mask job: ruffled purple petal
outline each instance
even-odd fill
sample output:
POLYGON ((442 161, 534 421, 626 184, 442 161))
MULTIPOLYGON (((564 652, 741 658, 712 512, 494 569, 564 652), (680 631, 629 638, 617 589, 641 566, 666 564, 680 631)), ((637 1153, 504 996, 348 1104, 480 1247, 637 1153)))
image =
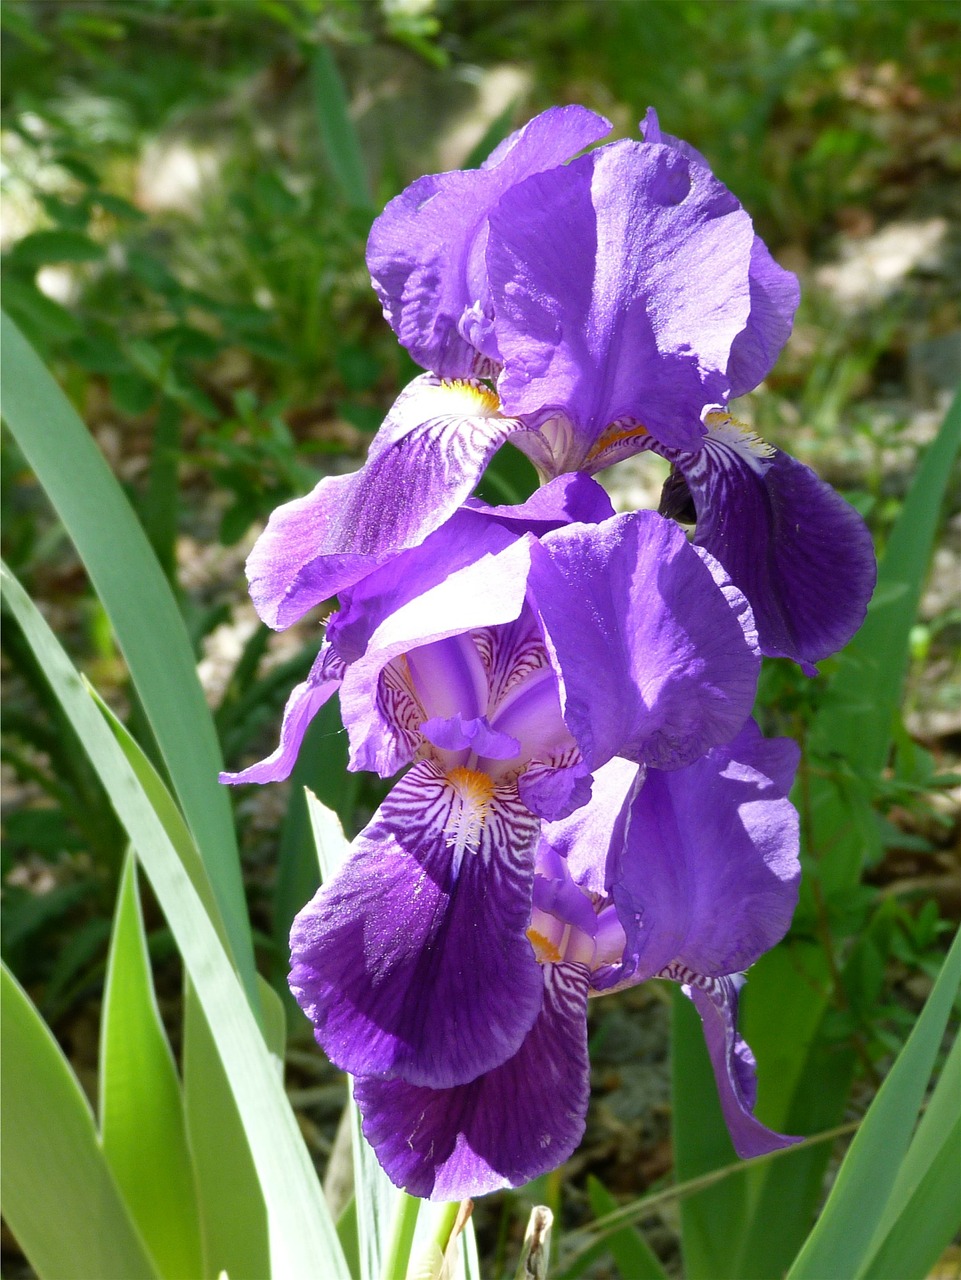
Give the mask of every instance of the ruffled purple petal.
POLYGON ((593 902, 572 879, 565 861, 543 839, 539 845, 535 863, 535 873, 533 900, 535 907, 546 914, 575 927, 590 938, 595 935, 598 919, 593 902))
POLYGON ((765 457, 754 439, 727 419, 713 428, 702 449, 694 454, 671 455, 689 487, 697 512, 696 542, 717 558, 752 605, 763 653, 794 659, 811 672, 811 665, 842 648, 862 623, 876 580, 876 563, 871 535, 859 514, 809 468, 783 452, 765 457))
POLYGON ((750 313, 747 325, 734 341, 727 371, 731 386, 730 397, 736 398, 758 386, 772 369, 790 335, 800 298, 800 286, 796 275, 779 266, 759 236, 755 238, 752 246, 750 266, 750 313))
MULTIPOLYGON (((391 1180, 412 1195, 442 1201, 454 1201, 520 1185, 557 1167, 574 1152, 583 1134, 589 1095, 589 1068, 586 1030, 587 970, 579 964, 544 965, 543 1008, 517 1053, 502 1065, 455 1089, 429 1089, 394 1080, 363 1078, 356 1080, 353 1094, 363 1114, 363 1132, 391 1180)), ((509 1002, 513 993, 505 988, 504 999, 509 1002)))
POLYGON ((431 762, 421 762, 398 783, 353 846, 349 860, 294 920, 290 988, 315 1027, 317 1041, 336 1065, 356 1075, 383 1075, 438 1089, 465 1084, 514 1055, 536 1019, 542 1000, 540 971, 526 936, 531 906, 534 845, 540 825, 509 788, 488 791, 475 779, 446 778, 431 762))
MULTIPOLYGON (((752 244, 749 269, 750 291, 750 313, 745 327, 734 339, 727 368, 731 398, 741 396, 758 385, 770 372, 790 334, 800 298, 800 287, 796 276, 778 265, 760 238, 755 236, 752 244)), ((709 165, 704 156, 688 143, 661 130, 656 112, 650 107, 640 127, 646 143, 666 145, 709 172, 709 165)))
POLYGON ((367 248, 367 264, 387 321, 418 363, 445 378, 489 373, 497 355, 484 262, 488 215, 506 190, 532 174, 559 165, 608 133, 610 122, 578 105, 548 109, 498 146, 481 169, 429 175, 418 180, 390 203, 373 224, 367 248))
MULTIPOLYGON (((593 524, 614 515, 608 496, 598 483, 583 474, 567 474, 537 490, 527 503, 514 507, 491 507, 472 499, 418 546, 397 554, 350 589, 328 627, 328 636, 345 661, 352 662, 364 654, 374 634, 388 616, 402 610, 474 564, 502 553, 527 531, 536 536, 575 521, 593 524)), ((526 589, 526 552, 523 556, 523 577, 508 580, 504 561, 499 564, 494 575, 484 577, 489 586, 481 590, 474 581, 457 599, 471 601, 471 617, 476 619, 478 600, 515 599, 520 602, 526 589)), ((502 607, 490 614, 491 623, 505 621, 502 607)), ((445 619, 452 618, 452 601, 444 601, 445 619)), ((439 634, 435 617, 429 634, 439 634)), ((465 625, 485 625, 474 620, 465 625)))
POLYGON ((797 812, 787 798, 799 755, 797 745, 788 739, 766 740, 752 721, 731 745, 718 747, 683 770, 668 773, 650 769, 631 802, 625 840, 614 860, 613 895, 627 938, 627 955, 636 957, 638 977, 651 976, 673 961, 703 975, 720 977, 749 966, 785 935, 796 904, 799 877, 797 812))
POLYGON ((344 672, 344 663, 333 651, 330 645, 325 643, 316 657, 306 680, 295 687, 288 699, 283 716, 279 745, 274 752, 263 760, 237 773, 222 772, 219 776, 220 782, 228 784, 267 783, 286 779, 294 767, 298 753, 309 724, 320 709, 340 687, 344 672))
POLYGON ((612 144, 556 170, 538 174, 508 192, 491 216, 487 258, 499 347, 505 366, 497 384, 503 403, 511 414, 542 415, 553 409, 573 422, 574 438, 560 447, 554 471, 579 468, 606 427, 623 417, 640 423, 665 446, 694 449, 703 434, 702 413, 706 406, 724 403, 731 390, 726 372, 733 342, 747 322, 750 308, 749 266, 753 233, 749 217, 721 183, 670 147, 625 141, 612 144))
POLYGON ((588 803, 591 797, 593 777, 582 761, 577 757, 564 763, 553 761, 533 763, 518 780, 519 793, 526 806, 541 817, 552 821, 566 817, 588 803))
POLYGON ((665 145, 678 152, 695 165, 708 169, 710 167, 704 155, 691 144, 673 135, 668 134, 661 129, 657 112, 653 107, 649 107, 644 118, 640 123, 640 131, 645 143, 656 145, 665 145))
POLYGON ((410 384, 398 399, 373 441, 365 465, 350 475, 324 478, 310 494, 276 508, 246 563, 251 597, 260 616, 271 628, 284 629, 316 605, 356 583, 398 552, 417 545, 454 513, 475 486, 491 457, 517 426, 499 416, 492 394, 470 383, 442 384, 425 374, 410 384))
MULTIPOLYGON (((344 594, 340 609, 328 622, 327 637, 347 662, 354 662, 366 653, 375 634, 381 634, 385 620, 396 614, 407 615, 426 594, 439 592, 451 581, 456 597, 442 601, 445 613, 434 616, 412 643, 423 643, 427 637, 445 634, 444 623, 453 618, 453 630, 466 629, 459 624, 468 599, 471 618, 477 615, 476 601, 511 600, 511 609, 519 611, 526 585, 527 554, 523 555, 522 579, 515 583, 506 570, 517 553, 512 551, 519 534, 473 510, 461 510, 415 548, 399 553, 344 594), (498 560, 495 574, 483 589, 476 582, 463 593, 457 587, 461 574, 481 562, 487 565, 506 552, 506 559, 498 560)), ((500 607, 494 621, 503 621, 500 607)), ((468 626, 484 624, 471 621, 468 626)))
POLYGON ((592 771, 616 755, 660 768, 680 768, 717 743, 732 740, 746 720, 753 703, 759 662, 724 591, 717 586, 710 570, 677 527, 651 512, 637 512, 593 526, 575 525, 547 534, 532 555, 530 582, 557 668, 565 720, 592 771))
POLYGON ((801 1138, 778 1133, 763 1125, 753 1114, 756 1097, 756 1065, 753 1053, 737 1031, 738 993, 745 980, 740 973, 712 979, 706 979, 679 966, 674 967, 660 975, 680 982, 685 995, 692 1000, 701 1018, 708 1050, 715 1076, 722 1110, 736 1153, 745 1160, 796 1144, 801 1138))

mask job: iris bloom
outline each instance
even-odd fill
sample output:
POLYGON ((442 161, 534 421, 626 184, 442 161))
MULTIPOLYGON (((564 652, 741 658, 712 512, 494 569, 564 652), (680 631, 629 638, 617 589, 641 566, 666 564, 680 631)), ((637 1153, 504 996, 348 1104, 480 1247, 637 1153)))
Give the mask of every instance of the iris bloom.
MULTIPOLYGON (((750 609, 715 561, 654 512, 616 517, 597 483, 578 475, 560 477, 519 509, 469 505, 416 546, 374 569, 344 592, 312 671, 289 700, 276 753, 225 782, 268 781, 289 774, 309 720, 338 687, 353 767, 389 775, 410 766, 352 847, 346 863, 296 919, 292 935, 292 987, 331 1061, 355 1075, 370 1137, 391 1177, 419 1193, 447 1199, 516 1183, 560 1162, 578 1141, 586 1101, 584 1002, 588 993, 669 970, 716 1009, 705 1023, 723 1094, 737 1097, 732 1124, 781 1142, 751 1119, 744 1050, 734 1034, 736 971, 782 935, 793 907, 796 836, 784 780, 748 783, 722 846, 719 812, 693 835, 683 781, 677 798, 663 779, 690 777, 694 791, 708 795, 698 761, 742 732, 752 704, 759 661, 750 609), (715 850, 705 883, 742 883, 734 866, 742 846, 768 879, 765 920, 737 922, 722 948, 697 942, 698 860, 715 850), (534 1106, 505 1149, 486 1149, 514 1079, 527 1090, 537 1060, 557 1076, 540 1115, 534 1106), (666 807, 679 810, 680 844, 661 853, 634 839, 645 823, 667 833, 666 807), (596 858, 590 871, 566 854, 567 821, 594 829, 576 848, 596 858), (776 797, 778 817, 766 843, 756 839, 764 805, 776 797), (563 903, 583 899, 578 916, 568 922, 563 903), (626 816, 625 778, 639 814, 626 816), (592 776, 604 782, 601 797, 591 802, 592 776), (693 850, 689 884, 680 863, 693 850), (613 793, 604 766, 616 770, 613 793)), ((772 745, 749 740, 764 772, 772 745)), ((750 873, 744 872, 745 903, 756 904, 750 873)), ((710 765, 727 779, 727 755, 710 765)))
POLYGON ((343 589, 437 529, 470 494, 492 456, 508 439, 533 460, 544 482, 568 471, 595 472, 633 453, 651 449, 672 461, 673 473, 662 511, 697 515, 696 541, 718 560, 753 605, 762 652, 796 659, 807 669, 842 646, 862 622, 876 575, 870 537, 858 514, 806 466, 758 440, 729 414, 727 404, 766 377, 789 333, 798 299, 797 279, 777 265, 753 229, 750 217, 693 148, 661 132, 654 111, 647 113, 644 141, 620 140, 563 163, 605 133, 609 123, 577 106, 546 111, 500 145, 481 169, 423 177, 388 205, 372 229, 367 260, 387 318, 414 357, 429 369, 404 390, 374 440, 366 466, 352 476, 324 479, 310 495, 277 510, 248 563, 253 598, 263 618, 273 627, 343 589))
MULTIPOLYGON (((798 877, 796 812, 785 797, 796 766, 797 748, 786 740, 765 741, 751 723, 729 747, 716 748, 692 766, 670 773, 646 771, 617 758, 595 775, 593 800, 566 820, 542 824, 535 856, 532 911, 527 936, 540 973, 540 998, 533 1022, 514 1054, 456 1089, 419 1084, 400 1074, 361 1077, 354 1084, 365 1133, 393 1182, 418 1196, 450 1201, 523 1183, 557 1166, 573 1152, 583 1135, 589 1094, 586 1009, 588 998, 654 977, 677 981, 700 1013, 724 1115, 736 1150, 742 1158, 762 1154, 796 1141, 767 1129, 753 1116, 756 1062, 736 1027, 742 970, 783 936, 795 905, 798 877)), ((295 926, 295 978, 311 991, 311 932, 323 892, 295 926)))

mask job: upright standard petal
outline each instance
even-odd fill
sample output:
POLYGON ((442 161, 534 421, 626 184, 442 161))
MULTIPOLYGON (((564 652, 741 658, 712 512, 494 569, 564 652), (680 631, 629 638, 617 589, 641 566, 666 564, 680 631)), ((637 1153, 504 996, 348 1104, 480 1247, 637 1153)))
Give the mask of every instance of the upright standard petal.
MULTIPOLYGON (((624 141, 611 144, 558 170, 536 175, 507 193, 491 216, 487 260, 499 348, 505 365, 497 386, 507 412, 548 420, 551 410, 571 422, 570 437, 560 431, 554 471, 590 467, 590 452, 610 425, 625 419, 637 423, 667 447, 694 449, 703 434, 701 417, 705 407, 726 402, 731 387, 726 372, 732 344, 747 322, 750 309, 749 268, 753 232, 750 219, 724 185, 670 147, 624 141)), ((523 434, 515 442, 525 449, 523 434)))
POLYGON ((797 901, 799 874, 797 812, 787 798, 799 755, 796 744, 787 739, 766 740, 752 721, 730 745, 717 747, 685 769, 668 773, 650 769, 630 803, 625 841, 616 853, 613 866, 613 896, 627 936, 627 954, 635 958, 638 977, 648 977, 673 961, 705 976, 721 977, 747 967, 785 935, 797 901))
POLYGON ((462 768, 446 776, 432 762, 422 761, 399 782, 354 845, 349 860, 296 918, 291 935, 291 990, 314 1025, 317 1041, 336 1065, 352 1074, 397 1077, 411 1084, 442 1088, 463 1085, 512 1058, 537 1018, 542 1000, 540 971, 527 938, 533 878, 533 848, 540 825, 509 786, 495 789, 487 777, 462 768))
POLYGON ((326 642, 317 655, 306 680, 294 688, 287 702, 283 717, 279 744, 273 753, 261 761, 238 773, 220 773, 219 781, 226 784, 266 783, 283 780, 291 773, 309 724, 317 713, 341 686, 344 673, 344 663, 326 642))
POLYGON ((677 527, 651 512, 637 512, 593 526, 575 525, 549 533, 533 549, 530 583, 557 669, 564 717, 592 771, 616 755, 663 769, 682 768, 715 744, 731 740, 745 723, 753 703, 759 664, 733 606, 711 572, 677 527))
POLYGON ((502 1065, 455 1089, 430 1089, 395 1080, 358 1079, 354 1094, 362 1113, 364 1133, 391 1180, 412 1195, 443 1201, 454 1201, 520 1185, 557 1167, 574 1152, 583 1134, 589 1095, 589 1070, 586 1027, 588 972, 581 964, 545 964, 543 1008, 516 1054, 502 1065))
POLYGON ((752 604, 763 653, 794 659, 813 675, 813 664, 842 648, 861 625, 876 581, 876 565, 872 538, 861 516, 808 467, 784 453, 766 447, 726 414, 713 414, 703 447, 696 453, 667 454, 681 473, 695 505, 697 523, 695 541, 717 559, 752 604))
POLYGON ((246 562, 251 597, 260 617, 271 627, 282 629, 299 619, 309 609, 359 581, 398 552, 417 545, 448 519, 471 493, 489 460, 517 426, 499 416, 496 398, 479 383, 444 383, 424 374, 404 389, 372 443, 366 465, 350 475, 324 478, 310 494, 277 508, 246 562))
POLYGON ((755 235, 750 258, 750 312, 747 324, 733 343, 727 371, 732 399, 742 395, 758 386, 773 368, 790 335, 800 299, 800 287, 797 277, 776 262, 761 239, 755 235))
POLYGON ((708 980, 677 965, 672 965, 660 975, 681 983, 683 992, 694 1003, 702 1022, 705 1038, 717 1085, 722 1112, 736 1152, 743 1159, 759 1156, 800 1142, 799 1137, 780 1134, 766 1127, 753 1114, 756 1097, 756 1062, 750 1048, 737 1031, 738 996, 745 979, 742 974, 736 974, 708 980))
MULTIPOLYGON (((491 522, 482 522, 475 550, 479 557, 451 574, 444 571, 441 541, 429 542, 406 563, 390 565, 376 582, 363 583, 369 618, 378 624, 367 636, 363 651, 347 668, 341 693, 341 712, 351 741, 351 768, 372 769, 388 777, 411 758, 396 741, 393 718, 381 704, 381 674, 390 662, 411 650, 477 629, 512 622, 521 613, 526 595, 531 542, 528 537, 512 538, 491 522), (499 550, 485 553, 486 535, 503 542, 499 550), (431 566, 427 553, 438 550, 438 560, 431 566), (418 594, 410 588, 419 580, 422 588, 418 594)), ((354 615, 351 636, 356 641, 364 638, 364 617, 354 615)), ((333 643, 339 645, 341 632, 332 626, 327 629, 333 643)))
POLYGON ((559 165, 606 134, 611 126, 606 119, 578 105, 546 110, 501 144, 479 170, 449 172, 420 178, 387 205, 372 227, 367 249, 368 268, 388 322, 418 364, 445 378, 488 374, 499 356, 491 327, 491 313, 484 261, 488 216, 506 190, 532 174, 559 165))
MULTIPOLYGON (((770 372, 790 334, 800 298, 800 287, 796 276, 778 265, 760 238, 754 235, 749 263, 750 311, 746 325, 733 342, 727 367, 731 398, 736 398, 757 386, 770 372)), ((662 131, 655 111, 650 107, 640 128, 646 143, 664 145, 673 148, 695 165, 711 172, 704 156, 688 143, 662 131)))

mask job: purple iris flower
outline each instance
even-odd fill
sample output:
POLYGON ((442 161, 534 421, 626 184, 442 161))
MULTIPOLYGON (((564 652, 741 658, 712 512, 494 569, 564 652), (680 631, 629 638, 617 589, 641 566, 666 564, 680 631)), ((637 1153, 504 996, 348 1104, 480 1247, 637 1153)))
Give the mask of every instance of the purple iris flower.
POLYGON ((672 461, 673 473, 662 503, 663 514, 696 518, 695 541, 719 560, 753 605, 762 652, 811 665, 844 645, 862 621, 876 576, 871 538, 859 515, 805 465, 759 441, 727 412, 727 403, 765 378, 790 331, 798 299, 797 279, 777 265, 753 229, 751 218, 693 148, 661 132, 653 110, 644 121, 644 142, 622 140, 562 163, 606 132, 608 122, 577 106, 546 111, 500 146, 481 169, 423 177, 389 205, 372 229, 367 261, 388 320, 411 353, 429 369, 404 391, 374 439, 366 465, 352 476, 323 479, 311 494, 277 510, 248 561, 252 597, 265 621, 278 628, 432 533, 467 499, 494 453, 508 440, 531 457, 544 480, 575 469, 591 474, 633 453, 651 449, 672 461))
POLYGON ((589 1094, 586 1007, 589 998, 654 977, 677 981, 700 1013, 725 1118, 737 1153, 750 1158, 798 1140, 770 1131, 753 1114, 756 1091, 754 1055, 737 1031, 737 1007, 744 969, 784 936, 798 895, 797 815, 786 797, 797 761, 796 745, 785 740, 765 741, 751 723, 730 746, 715 748, 694 765, 674 772, 645 771, 616 758, 595 775, 593 800, 566 820, 541 825, 534 862, 533 904, 526 936, 540 972, 540 995, 534 1019, 514 1054, 457 1088, 420 1084, 401 1073, 362 1076, 354 1082, 365 1133, 391 1179, 414 1195, 450 1201, 520 1184, 556 1167, 574 1151, 583 1134, 589 1094))
MULTIPOLYGON (((524 1181, 566 1157, 580 1134, 587 1089, 583 1006, 588 992, 667 970, 709 1002, 708 1038, 734 1105, 732 1128, 753 1130, 747 1051, 733 1032, 738 971, 784 932, 793 906, 794 876, 784 780, 742 791, 739 813, 724 830, 732 851, 774 867, 786 890, 764 883, 771 921, 743 920, 725 944, 694 945, 702 932, 673 862, 691 848, 693 880, 701 849, 719 850, 720 806, 702 838, 682 812, 679 845, 653 857, 680 891, 635 882, 633 863, 648 857, 631 835, 649 820, 627 815, 625 794, 606 784, 605 765, 649 780, 631 802, 643 814, 645 793, 666 841, 668 811, 688 809, 683 781, 676 796, 664 779, 695 777, 693 788, 707 795, 709 779, 691 773, 705 757, 727 778, 749 767, 705 754, 743 737, 760 663, 750 608, 714 559, 689 543, 675 525, 650 511, 615 517, 603 489, 585 475, 568 475, 545 486, 522 508, 467 506, 421 542, 373 569, 344 592, 309 678, 291 694, 274 755, 224 782, 270 781, 289 774, 309 720, 338 688, 354 768, 404 774, 352 847, 346 863, 299 915, 293 927, 291 985, 329 1058, 355 1076, 369 1135, 390 1175, 419 1194, 448 1198, 524 1181), (520 1089, 541 1057, 553 1086, 503 1148, 503 1110, 484 1100, 520 1089), (561 904, 580 901, 581 933, 595 941, 590 964, 575 949, 545 963, 566 928, 561 904), (586 872, 563 845, 574 829, 564 821, 597 829, 576 847, 598 864, 586 872), (756 839, 764 804, 776 795, 780 806, 763 849, 756 839), (432 1133, 452 1140, 443 1159, 430 1155, 432 1133), (544 870, 550 860, 560 882, 570 873, 571 887, 554 891, 544 870), (605 780, 600 799, 591 802, 592 777, 605 780), (419 1151, 413 1168, 403 1151, 419 1151)), ((755 742, 761 773, 780 748, 755 742)))

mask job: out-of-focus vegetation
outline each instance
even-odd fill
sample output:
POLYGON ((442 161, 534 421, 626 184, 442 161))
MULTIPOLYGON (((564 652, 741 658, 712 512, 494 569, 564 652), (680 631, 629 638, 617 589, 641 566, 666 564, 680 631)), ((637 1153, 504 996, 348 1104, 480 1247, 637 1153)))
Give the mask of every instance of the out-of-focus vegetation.
MULTIPOLYGON (((507 131, 550 103, 576 101, 606 113, 625 137, 652 103, 665 129, 694 143, 749 209, 774 252, 801 275, 805 296, 794 336, 771 380, 743 409, 760 430, 820 469, 865 513, 883 552, 959 371, 961 245, 955 225, 961 157, 956 75, 961 45, 955 4, 938 0, 729 3, 690 0, 507 2, 500 0, 84 0, 76 3, 6 0, 3 9, 3 305, 55 372, 130 495, 186 618, 230 767, 253 757, 272 738, 283 698, 317 651, 317 629, 272 639, 244 604, 241 561, 270 510, 330 470, 351 469, 413 367, 382 319, 362 262, 369 223, 384 203, 420 172, 478 162, 507 131)), ((955 508, 931 519, 939 532, 934 577, 910 631, 908 687, 880 768, 858 779, 860 884, 821 884, 807 791, 807 889, 793 934, 795 948, 818 948, 828 992, 825 1036, 858 1076, 854 1106, 862 1105, 913 1021, 961 908, 956 863, 961 615, 956 589, 961 533, 955 508)), ((17 627, 5 627, 4 952, 81 1069, 88 1069, 125 837, 17 627)), ((664 1008, 646 992, 594 1019, 597 1106, 573 1173, 596 1172, 611 1190, 635 1194, 668 1174, 664 1008)), ((4 556, 90 678, 159 761, 102 606, 12 441, 3 436, 4 556)), ((240 798, 245 874, 263 968, 283 987, 285 925, 312 888, 302 857, 307 819, 296 786, 240 798)), ((758 711, 767 729, 814 740, 805 783, 825 766, 816 726, 843 658, 812 683, 781 662, 766 666, 758 711)), ((377 785, 344 776, 334 713, 320 718, 297 772, 356 830, 377 803, 377 785)), ((586 1205, 581 1179, 539 1185, 521 1198, 586 1205)), ((512 1254, 510 1201, 490 1230, 491 1275, 512 1254)), ((304 1118, 319 1154, 330 1148, 330 1099, 304 1118)), ((148 902, 151 952, 163 968, 171 938, 148 902)), ((662 1256, 676 1250, 671 1217, 654 1232, 662 1256)), ((516 481, 503 461, 490 490, 507 497, 516 481)), ((177 974, 170 964, 165 999, 177 1002, 177 974)), ((624 501, 633 482, 610 476, 624 501)), ((319 1068, 296 1064, 313 1088, 319 1068)))

